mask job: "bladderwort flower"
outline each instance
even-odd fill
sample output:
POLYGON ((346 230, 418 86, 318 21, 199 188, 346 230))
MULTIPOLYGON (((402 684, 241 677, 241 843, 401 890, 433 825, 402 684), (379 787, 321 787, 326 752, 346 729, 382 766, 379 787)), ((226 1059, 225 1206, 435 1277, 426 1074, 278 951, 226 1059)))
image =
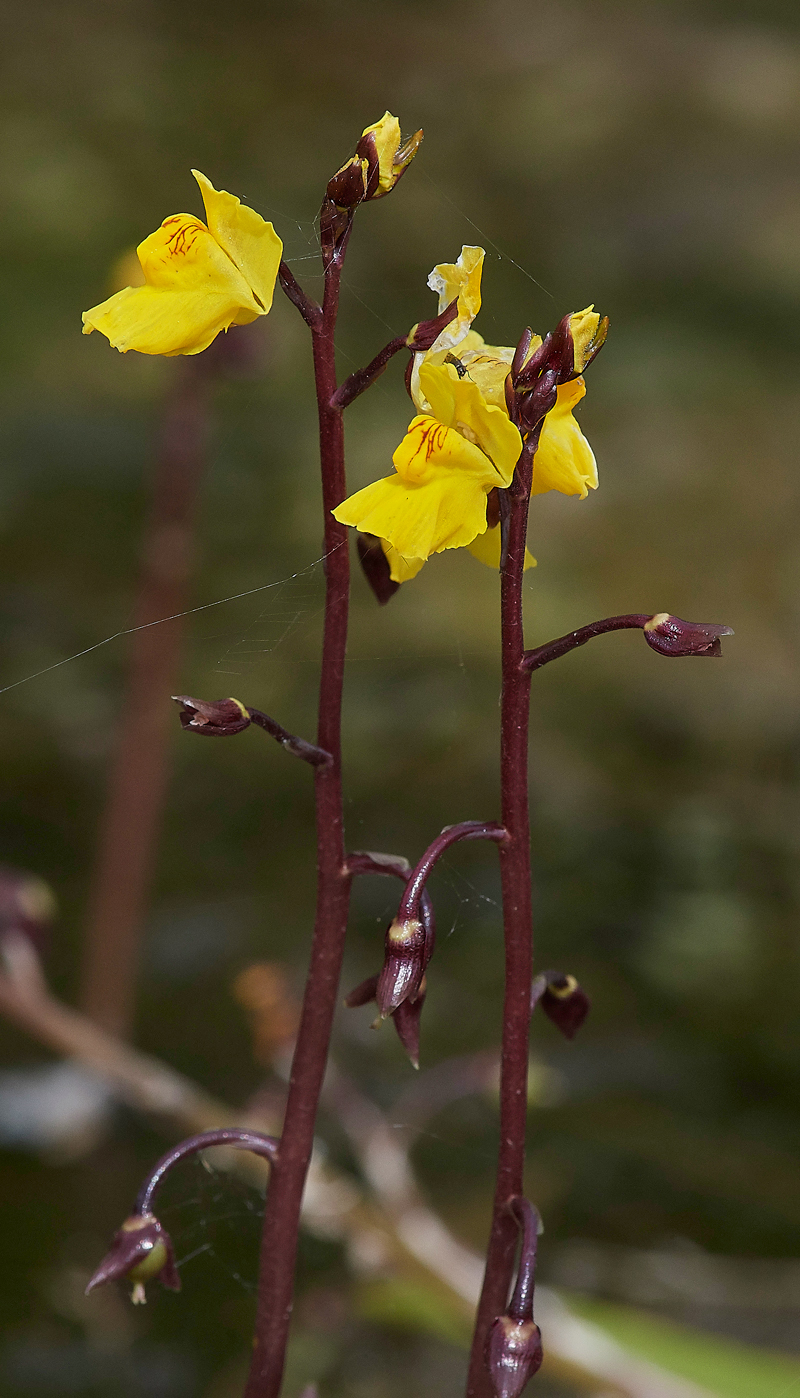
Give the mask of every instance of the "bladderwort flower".
MULTIPOLYGON (((480 308, 483 248, 464 246, 456 263, 437 265, 428 277, 428 286, 438 293, 440 311, 457 298, 457 314, 426 353, 415 354, 409 389, 418 413, 393 457, 396 473, 354 494, 333 512, 338 521, 380 538, 394 583, 411 580, 433 553, 464 546, 488 566, 499 567, 501 546, 498 509, 491 492, 510 485, 523 440, 508 414, 505 385, 516 353, 514 347, 488 345, 471 326, 480 308)), ((571 380, 559 385, 555 405, 546 415, 534 461, 532 495, 554 490, 583 498, 598 484, 595 457, 572 412, 586 392, 580 373, 601 320, 591 307, 569 318, 574 353, 571 380)), ((530 361, 544 341, 533 335, 526 358, 530 361)), ((534 566, 535 560, 527 553, 525 568, 534 566)))
POLYGON ((201 191, 208 223, 190 214, 174 214, 138 246, 137 255, 146 284, 127 287, 83 314, 85 335, 99 329, 122 354, 130 350, 162 356, 195 355, 207 348, 219 333, 233 325, 245 325, 270 312, 283 246, 272 225, 230 193, 216 189, 202 173, 192 171, 201 191))

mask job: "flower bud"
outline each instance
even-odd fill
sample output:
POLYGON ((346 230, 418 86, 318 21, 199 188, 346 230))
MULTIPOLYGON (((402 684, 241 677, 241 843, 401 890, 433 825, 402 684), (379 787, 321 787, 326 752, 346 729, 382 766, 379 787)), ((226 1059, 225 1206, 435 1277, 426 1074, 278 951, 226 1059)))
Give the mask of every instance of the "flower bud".
POLYGON ((182 707, 179 716, 182 728, 210 736, 227 736, 241 732, 250 725, 251 719, 247 709, 240 701, 234 698, 223 699, 216 701, 203 701, 187 696, 173 696, 173 700, 182 707))
POLYGON ((601 318, 594 310, 592 305, 585 310, 568 316, 568 332, 573 348, 572 376, 580 375, 596 356, 606 340, 609 326, 608 317, 601 318))
POLYGON ((402 145, 399 120, 387 111, 380 121, 365 129, 356 148, 356 156, 366 159, 368 166, 366 199, 370 200, 382 197, 393 189, 414 157, 423 139, 423 133, 421 129, 402 145))
POLYGON ((155 1215, 147 1213, 131 1215, 114 1236, 111 1247, 87 1285, 86 1294, 107 1282, 125 1277, 133 1281, 132 1299, 135 1305, 146 1301, 144 1282, 158 1278, 164 1287, 177 1291, 181 1289, 180 1278, 176 1268, 172 1240, 155 1215))
POLYGON ((414 918, 406 921, 394 921, 387 930, 385 945, 385 960, 379 976, 376 991, 376 1000, 382 1019, 393 1012, 406 1000, 415 996, 419 990, 427 962, 426 951, 426 934, 422 923, 414 918))
POLYGON ((409 997, 401 1003, 393 1013, 392 1018, 399 1039, 413 1067, 419 1070, 420 1038, 420 1021, 427 990, 426 979, 424 973, 418 989, 414 998, 409 997))
POLYGON ((497 1318, 489 1330, 486 1346, 486 1361, 496 1398, 518 1398, 528 1381, 540 1368, 543 1357, 540 1329, 533 1320, 516 1320, 505 1314, 497 1318))
POLYGON ((364 200, 367 194, 369 171, 368 160, 355 155, 341 167, 329 181, 326 190, 327 197, 338 209, 351 209, 364 200))
POLYGON ((380 539, 373 535, 359 532, 356 537, 357 552, 363 573, 379 604, 386 605, 402 584, 391 578, 391 566, 386 556, 380 539))
POLYGON ((531 996, 531 1010, 539 1002, 544 1012, 568 1039, 572 1039, 583 1023, 589 1011, 591 1002, 574 976, 548 970, 533 981, 531 996))
POLYGON ((644 624, 643 630, 646 641, 655 650, 668 657, 699 656, 709 656, 720 657, 722 653, 720 638, 735 634, 730 627, 718 624, 689 622, 667 613, 658 613, 644 624))

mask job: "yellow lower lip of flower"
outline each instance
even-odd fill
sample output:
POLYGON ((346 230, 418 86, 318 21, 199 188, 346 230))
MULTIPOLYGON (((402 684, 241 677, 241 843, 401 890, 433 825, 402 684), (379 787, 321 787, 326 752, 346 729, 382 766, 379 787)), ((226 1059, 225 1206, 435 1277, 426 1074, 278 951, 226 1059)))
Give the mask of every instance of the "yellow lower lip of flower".
POLYGON ((232 195, 215 189, 200 172, 194 171, 204 200, 208 225, 189 214, 173 215, 138 246, 137 253, 145 284, 128 287, 83 314, 84 334, 99 329, 120 352, 135 351, 166 356, 201 353, 219 333, 234 324, 247 324, 269 311, 282 253, 282 243, 268 223, 232 195))

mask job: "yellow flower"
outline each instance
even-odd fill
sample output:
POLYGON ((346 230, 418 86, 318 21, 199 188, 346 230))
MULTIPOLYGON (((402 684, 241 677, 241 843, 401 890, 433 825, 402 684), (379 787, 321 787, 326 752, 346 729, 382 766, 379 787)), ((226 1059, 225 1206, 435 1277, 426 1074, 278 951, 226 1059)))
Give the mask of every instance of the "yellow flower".
POLYGON ((203 174, 193 171, 202 193, 208 225, 188 214, 173 215, 138 246, 137 253, 146 284, 130 286, 83 314, 85 335, 99 329, 121 353, 133 349, 143 353, 165 355, 196 354, 207 348, 219 332, 235 324, 247 324, 270 310, 283 247, 272 225, 227 192, 215 190, 203 174))
POLYGON ((438 293, 438 314, 442 313, 453 300, 457 300, 457 313, 455 318, 438 336, 429 350, 414 356, 410 388, 412 399, 421 412, 430 412, 430 406, 420 389, 419 374, 423 363, 443 364, 446 356, 464 341, 481 306, 481 279, 485 252, 480 246, 462 246, 461 252, 455 264, 437 264, 428 276, 427 283, 430 289, 438 293))
POLYGON ((393 457, 396 474, 374 483, 349 498, 332 513, 339 522, 378 536, 394 551, 388 555, 395 581, 413 576, 429 556, 442 550, 468 545, 487 529, 486 497, 493 488, 509 486, 522 446, 519 432, 502 410, 486 403, 476 385, 460 377, 453 365, 423 365, 420 372, 421 386, 432 411, 415 417, 393 457))
MULTIPOLYGON (((585 382, 581 377, 558 387, 556 406, 546 415, 534 460, 532 495, 554 490, 583 498, 598 485, 596 459, 573 414, 573 410, 585 395, 585 382)), ((456 349, 460 372, 479 389, 486 403, 505 411, 505 383, 515 352, 512 347, 486 345, 477 331, 470 330, 456 349)), ((531 354, 541 343, 541 337, 533 336, 531 354)), ((423 408, 421 396, 413 398, 417 407, 423 408)), ((588 317, 590 312, 581 312, 579 317, 588 317)), ((434 363, 445 361, 442 354, 434 363)), ((595 329, 600 317, 594 316, 595 329)))
POLYGON ((421 129, 401 147, 401 133, 399 120, 387 110, 383 117, 362 132, 362 140, 370 134, 374 136, 379 166, 378 188, 373 198, 379 197, 391 191, 415 155, 423 138, 421 129))

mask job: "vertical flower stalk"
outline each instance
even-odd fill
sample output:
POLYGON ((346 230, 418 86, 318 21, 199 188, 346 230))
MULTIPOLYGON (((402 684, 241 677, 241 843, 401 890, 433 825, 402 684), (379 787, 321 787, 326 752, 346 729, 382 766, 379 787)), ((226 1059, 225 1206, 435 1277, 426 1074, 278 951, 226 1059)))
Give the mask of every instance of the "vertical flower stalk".
MULTIPOLYGON (((351 876, 346 863, 343 824, 341 761, 341 714, 349 603, 348 530, 334 519, 332 511, 346 495, 342 409, 330 403, 336 391, 335 336, 342 266, 350 225, 325 257, 325 290, 320 318, 311 317, 315 383, 318 406, 324 525, 326 591, 317 734, 317 745, 331 755, 330 763, 315 769, 317 861, 317 908, 309 969, 289 1086, 280 1157, 273 1173, 265 1213, 259 1275, 255 1340, 245 1398, 277 1398, 281 1384, 292 1301, 301 1200, 313 1144, 314 1126, 336 1005, 349 907, 351 876)), ((284 288, 295 301, 288 273, 282 273, 284 288)))
POLYGON ((532 918, 528 762, 530 675, 522 663, 525 652, 522 591, 533 459, 539 436, 535 428, 525 443, 508 493, 501 567, 501 820, 507 836, 498 846, 503 906, 505 952, 505 981, 501 1067, 500 1140, 492 1222, 483 1288, 478 1308, 467 1390, 469 1398, 492 1398, 492 1388, 485 1360, 486 1337, 495 1318, 505 1310, 513 1268, 518 1230, 508 1206, 510 1198, 522 1195, 525 1152, 532 969, 532 918))

